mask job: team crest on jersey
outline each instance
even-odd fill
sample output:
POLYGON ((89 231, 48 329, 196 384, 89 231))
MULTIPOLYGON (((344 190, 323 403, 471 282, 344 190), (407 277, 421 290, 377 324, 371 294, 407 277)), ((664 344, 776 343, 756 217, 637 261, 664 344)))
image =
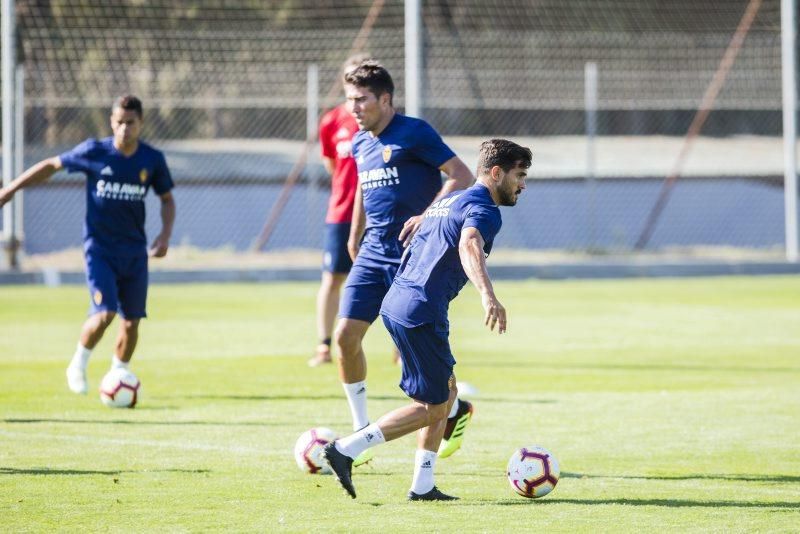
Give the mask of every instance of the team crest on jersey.
POLYGON ((146 169, 142 169, 139 174, 139 178, 141 183, 145 183, 146 182, 148 177, 148 173, 146 169))
POLYGON ((96 290, 93 295, 93 300, 95 304, 99 306, 102 302, 103 300, 103 296, 101 292, 102 291, 96 290))
POLYGON ((386 164, 387 163, 391 160, 392 151, 391 147, 385 147, 382 152, 383 160, 386 164))

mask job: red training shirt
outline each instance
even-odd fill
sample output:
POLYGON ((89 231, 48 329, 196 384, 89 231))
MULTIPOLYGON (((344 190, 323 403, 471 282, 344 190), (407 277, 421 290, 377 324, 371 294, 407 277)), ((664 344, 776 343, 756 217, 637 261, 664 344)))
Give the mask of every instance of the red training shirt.
POLYGON ((341 104, 323 115, 320 122, 319 133, 322 156, 334 159, 334 170, 331 179, 331 193, 325 223, 351 223, 354 200, 358 180, 356 164, 351 152, 351 138, 359 130, 355 120, 346 109, 345 105, 341 104))

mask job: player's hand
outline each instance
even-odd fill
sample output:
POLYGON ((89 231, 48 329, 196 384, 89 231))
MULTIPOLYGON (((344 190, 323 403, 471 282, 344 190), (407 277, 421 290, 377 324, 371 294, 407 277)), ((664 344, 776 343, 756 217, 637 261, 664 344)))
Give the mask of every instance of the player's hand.
POLYGON ((485 323, 493 332, 496 325, 498 328, 498 333, 501 334, 505 333, 507 325, 506 310, 493 294, 484 294, 482 297, 482 302, 485 312, 485 323))
POLYGON ((349 254, 352 261, 355 261, 360 249, 360 244, 354 240, 348 239, 347 248, 349 254))
POLYGON ((150 248, 149 253, 150 257, 160 258, 166 256, 169 245, 169 238, 162 235, 159 235, 154 241, 150 248))
POLYGON ((13 196, 13 193, 4 188, 0 188, 0 207, 4 206, 6 203, 10 201, 13 196))
POLYGON ((399 235, 398 239, 403 242, 403 247, 406 247, 410 244, 411 240, 416 233, 423 220, 423 215, 419 215, 410 218, 406 221, 399 235))

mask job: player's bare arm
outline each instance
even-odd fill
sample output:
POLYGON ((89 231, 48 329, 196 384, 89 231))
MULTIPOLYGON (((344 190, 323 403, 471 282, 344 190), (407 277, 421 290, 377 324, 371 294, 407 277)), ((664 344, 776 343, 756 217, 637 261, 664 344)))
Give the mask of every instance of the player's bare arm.
POLYGON ((7 203, 14 195, 17 191, 26 187, 40 183, 45 181, 63 167, 60 157, 56 156, 41 161, 29 168, 13 181, 5 188, 0 189, 0 207, 7 203))
MULTIPOLYGON (((438 168, 448 176, 441 189, 432 202, 433 203, 444 196, 454 191, 469 188, 475 181, 475 177, 469 169, 459 157, 453 156, 438 168)), ((407 247, 421 224, 424 217, 424 211, 419 216, 412 217, 405 222, 398 239, 402 241, 404 247, 407 247)))
POLYGON ((322 159, 323 166, 328 174, 332 176, 334 174, 335 166, 335 159, 323 156, 322 159))
POLYGON ((479 231, 473 227, 467 227, 462 230, 459 245, 459 256, 463 267, 469 279, 480 293, 485 313, 485 324, 493 331, 497 324, 499 335, 506 331, 507 324, 506 311, 502 304, 496 298, 491 281, 489 277, 485 259, 484 248, 485 242, 479 231))
POLYGON ((363 201, 363 194, 359 183, 356 188, 350 233, 347 246, 351 258, 354 262, 359 252, 361 242, 366 226, 366 218, 363 201))
POLYGON ((162 228, 161 232, 155 239, 148 254, 152 257, 160 258, 166 256, 173 227, 176 214, 176 207, 174 198, 171 192, 160 195, 161 203, 161 210, 162 228))
POLYGON ((440 166, 440 170, 448 177, 445 181, 440 191, 434 201, 454 191, 469 188, 475 181, 475 177, 463 161, 456 156, 450 159, 440 166))

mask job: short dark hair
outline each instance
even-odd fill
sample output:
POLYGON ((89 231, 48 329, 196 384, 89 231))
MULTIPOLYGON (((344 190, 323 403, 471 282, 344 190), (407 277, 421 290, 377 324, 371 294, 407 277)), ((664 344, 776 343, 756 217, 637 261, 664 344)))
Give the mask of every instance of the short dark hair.
POLYGON ((477 175, 479 176, 488 174, 492 167, 499 166, 506 172, 518 165, 526 169, 530 167, 532 163, 532 153, 530 149, 517 144, 511 141, 503 139, 490 139, 481 144, 479 153, 477 169, 477 175))
POLYGON ((353 70, 366 61, 371 59, 371 55, 365 52, 358 52, 348 57, 345 61, 342 66, 342 77, 348 72, 353 70))
POLYGON ((385 93, 390 94, 390 104, 394 91, 394 84, 391 76, 384 66, 374 60, 370 59, 362 62, 356 69, 344 74, 344 83, 358 87, 367 89, 378 97, 385 93))
POLYGON ((143 119, 143 107, 140 99, 132 95, 125 95, 117 98, 114 102, 112 107, 112 111, 115 109, 122 109, 128 111, 132 111, 136 112, 139 118, 143 119))

